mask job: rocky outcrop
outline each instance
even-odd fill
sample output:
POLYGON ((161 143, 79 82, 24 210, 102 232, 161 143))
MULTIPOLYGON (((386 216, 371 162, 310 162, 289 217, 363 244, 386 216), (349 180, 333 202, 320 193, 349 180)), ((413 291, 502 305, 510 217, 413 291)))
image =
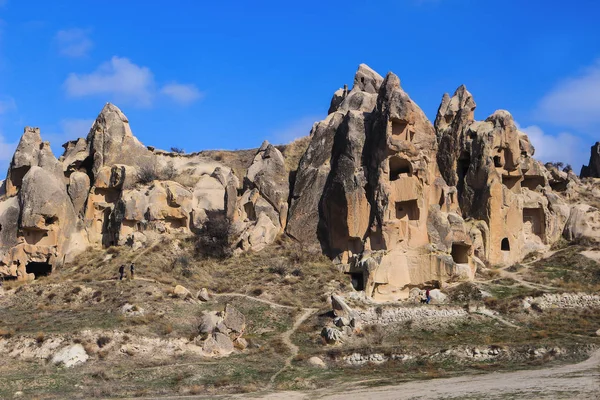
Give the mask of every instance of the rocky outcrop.
POLYGON ((552 211, 565 203, 560 198, 552 197, 548 171, 542 164, 532 158, 534 150, 526 135, 518 130, 510 114, 504 110, 497 111, 484 121, 474 121, 475 102, 465 87, 461 85, 451 98, 446 94, 439 109, 435 124, 439 145, 437 160, 446 183, 455 187, 462 216, 480 221, 481 232, 475 234, 484 238, 479 253, 479 257, 493 264, 512 263, 520 260, 527 253, 544 247, 560 238, 565 217, 552 211))
POLYGON ((201 346, 205 354, 218 356, 227 355, 234 351, 234 347, 241 348, 246 348, 246 343, 242 336, 245 330, 245 316, 236 309, 230 305, 227 304, 224 311, 218 311, 206 312, 202 315, 198 329, 199 335, 195 340, 197 345, 201 346))
POLYGON ((243 251, 248 250, 258 251, 274 241, 277 236, 283 232, 287 222, 289 187, 289 180, 285 165, 285 161, 280 151, 269 143, 265 141, 259 149, 244 178, 244 192, 238 200, 233 218, 238 234, 236 241, 236 246, 243 251))
MULTIPOLYGON (((362 63, 357 70, 351 90, 345 86, 334 93, 326 118, 314 124, 299 164, 297 153, 286 159, 287 149, 264 142, 256 151, 246 151, 234 162, 213 152, 186 154, 172 153, 144 146, 133 136, 127 118, 114 104, 105 105, 86 137, 65 143, 65 152, 57 161, 37 128, 26 128, 9 168, 0 204, 0 274, 25 279, 47 272, 89 246, 130 245, 137 250, 163 234, 201 232, 211 219, 227 220, 234 253, 262 250, 284 233, 302 244, 304 251, 323 251, 349 275, 355 288, 378 300, 408 299, 411 286, 436 288, 449 279, 473 279, 477 266, 517 263, 529 253, 546 249, 563 236, 570 240, 597 236, 599 216, 595 207, 572 203, 578 199, 581 181, 573 174, 536 161, 532 144, 507 111, 499 110, 482 121, 475 120, 476 101, 463 85, 452 96, 444 94, 433 125, 402 87, 399 77, 390 72, 384 78, 362 63)), ((592 176, 598 162, 598 143, 586 171, 592 176)), ((215 335, 207 345, 211 348, 225 344, 215 335)))
POLYGON ((596 142, 591 148, 591 153, 589 163, 587 166, 582 166, 580 177, 585 178, 585 177, 600 178, 600 142, 596 142))
MULTIPOLYGON (((286 231, 292 237, 311 248, 329 247, 328 231, 325 213, 329 214, 329 224, 335 225, 333 203, 339 199, 338 185, 353 184, 349 181, 355 174, 360 175, 361 171, 354 171, 353 166, 362 162, 361 155, 365 137, 363 115, 372 112, 376 104, 377 93, 384 79, 365 64, 361 64, 355 77, 355 84, 350 92, 343 94, 338 91, 334 96, 329 114, 324 120, 314 125, 310 134, 312 140, 300 162, 290 203, 290 209, 286 231), (333 207, 324 210, 323 195, 334 163, 337 177, 328 190, 329 204, 333 207), (349 139, 354 140, 354 145, 345 146, 342 140, 337 141, 334 160, 334 144, 338 135, 346 135, 349 139), (353 171, 346 171, 345 167, 350 167, 353 171)), ((355 221, 350 224, 358 227, 357 231, 348 232, 347 237, 357 237, 360 241, 361 222, 355 221)), ((356 210, 348 209, 348 205, 340 204, 343 213, 340 218, 354 218, 350 214, 356 210)), ((363 221, 369 218, 363 209, 356 217, 363 220, 362 226, 369 224, 363 221)), ((335 233, 332 241, 336 242, 335 233)))
MULTIPOLYGON (((25 279, 47 274, 90 246, 130 245, 138 249, 159 235, 176 232, 189 233, 201 228, 209 218, 222 215, 236 203, 238 182, 228 167, 200 155, 165 158, 164 152, 155 152, 148 149, 132 134, 127 118, 115 105, 107 104, 102 110, 85 139, 81 138, 64 144, 65 152, 58 160, 53 156, 48 142, 43 142, 38 128, 26 128, 11 162, 0 203, 0 275, 25 279)), ((265 193, 279 201, 278 208, 285 216, 287 203, 287 176, 283 189, 279 179, 277 187, 269 186, 273 175, 260 175, 261 167, 254 178, 265 193)), ((276 165, 270 171, 278 170, 276 165)))

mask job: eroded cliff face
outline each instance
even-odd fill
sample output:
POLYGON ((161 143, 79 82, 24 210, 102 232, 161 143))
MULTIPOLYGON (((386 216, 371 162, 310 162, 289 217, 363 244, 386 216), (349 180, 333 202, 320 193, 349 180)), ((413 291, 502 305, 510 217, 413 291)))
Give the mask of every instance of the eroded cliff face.
POLYGON ((561 238, 596 237, 597 208, 575 204, 579 182, 575 176, 544 166, 533 158, 534 150, 526 135, 518 130, 509 112, 499 110, 483 121, 474 120, 475 100, 463 85, 452 96, 444 95, 433 125, 402 88, 399 78, 391 72, 384 78, 362 63, 358 68, 351 91, 346 87, 335 92, 325 120, 315 123, 297 170, 290 171, 286 154, 266 141, 246 163, 241 172, 238 163, 222 162, 204 153, 186 154, 169 153, 142 145, 132 133, 126 116, 114 105, 106 104, 86 137, 66 143, 64 154, 57 160, 37 128, 26 128, 9 168, 0 203, 0 275, 26 280, 51 271, 89 246, 145 246, 164 234, 197 232, 212 218, 227 218, 233 226, 232 244, 236 252, 259 251, 284 234, 302 243, 306 249, 325 252, 349 274, 356 288, 379 300, 406 298, 410 286, 454 279, 472 279, 478 265, 515 263, 530 252, 545 249, 561 238))

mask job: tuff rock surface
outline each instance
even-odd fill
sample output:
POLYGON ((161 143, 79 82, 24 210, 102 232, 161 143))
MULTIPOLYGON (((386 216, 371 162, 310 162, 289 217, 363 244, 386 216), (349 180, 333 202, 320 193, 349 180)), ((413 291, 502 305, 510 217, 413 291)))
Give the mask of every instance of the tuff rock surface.
MULTIPOLYGON (((476 101, 463 85, 451 96, 445 93, 433 124, 403 89, 399 77, 390 72, 384 77, 361 63, 352 86, 335 91, 326 118, 314 124, 297 168, 286 157, 285 147, 264 143, 242 168, 208 153, 179 154, 144 146, 132 133, 127 117, 115 106, 107 103, 85 136, 64 144, 64 154, 57 160, 37 128, 26 128, 14 155, 0 194, 0 276, 29 280, 60 267, 88 247, 132 246, 135 250, 148 245, 164 234, 195 234, 216 217, 230 221, 233 252, 260 251, 284 234, 301 243, 307 251, 322 251, 349 274, 355 288, 378 300, 406 299, 413 285, 433 287, 449 279, 473 279, 476 268, 496 264, 511 264, 522 260, 529 252, 545 250, 561 238, 598 240, 600 236, 600 214, 594 201, 600 194, 592 182, 533 159, 535 149, 508 112, 501 109, 482 121, 475 119, 476 101)), ((599 145, 594 145, 589 165, 582 170, 582 176, 598 177, 599 145)))

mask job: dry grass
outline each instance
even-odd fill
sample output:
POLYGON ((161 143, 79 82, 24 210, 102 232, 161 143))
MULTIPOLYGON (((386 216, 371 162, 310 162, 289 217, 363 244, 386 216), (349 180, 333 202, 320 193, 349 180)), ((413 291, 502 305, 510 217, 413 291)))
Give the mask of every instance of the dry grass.
POLYGON ((282 153, 285 159, 286 170, 289 172, 297 170, 301 159, 309 145, 311 138, 312 137, 308 136, 309 132, 306 132, 307 136, 297 139, 290 143, 286 145, 282 145, 276 146, 282 153))
MULTIPOLYGON (((136 276, 145 279, 151 279, 168 286, 172 289, 177 284, 183 285, 193 293, 204 287, 213 292, 221 293, 232 292, 243 293, 255 296, 266 296, 274 301, 287 305, 308 307, 321 304, 321 298, 328 287, 332 289, 350 288, 348 279, 334 267, 330 260, 321 255, 307 252, 298 244, 290 240, 281 240, 259 252, 245 253, 239 256, 220 260, 194 257, 194 236, 180 236, 157 244, 136 260, 136 276), (181 250, 174 253, 174 241, 181 250)), ((105 260, 105 251, 95 250, 82 254, 75 264, 67 266, 49 278, 53 281, 63 281, 64 279, 81 280, 90 282, 117 279, 119 265, 128 263, 140 253, 123 247, 118 254, 114 254, 110 260, 105 260)), ((100 301, 104 296, 101 291, 93 295, 94 299, 100 301)))
POLYGON ((525 275, 525 279, 535 282, 554 286, 567 291, 574 291, 597 292, 600 288, 600 263, 584 256, 579 253, 588 247, 578 245, 572 245, 557 252, 548 258, 535 262, 525 275))

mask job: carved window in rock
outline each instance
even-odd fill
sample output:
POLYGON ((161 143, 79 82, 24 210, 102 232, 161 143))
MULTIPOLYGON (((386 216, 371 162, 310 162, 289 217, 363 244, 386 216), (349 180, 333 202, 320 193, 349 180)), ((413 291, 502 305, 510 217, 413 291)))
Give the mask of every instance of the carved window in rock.
POLYGON ((522 183, 521 181, 521 186, 524 187, 528 188, 530 190, 535 191, 538 186, 544 187, 545 185, 545 181, 543 177, 541 176, 537 176, 534 175, 530 176, 524 176, 522 183))
POLYGON ((469 262, 469 256, 470 246, 462 243, 452 243, 451 255, 454 262, 458 264, 465 264, 469 262))
POLYGON ((531 233, 535 234, 541 237, 544 233, 545 227, 545 222, 544 213, 542 208, 523 208, 523 222, 526 227, 525 229, 530 229, 531 233))
POLYGON ((504 251, 510 251, 510 243, 508 238, 503 238, 501 242, 501 250, 504 251))
POLYGON ((417 200, 411 200, 407 201, 395 202, 395 209, 396 219, 401 220, 418 221, 420 217, 420 212, 419 208, 417 204, 417 200))
POLYGON ((520 176, 513 176, 503 175, 502 178, 502 184, 506 186, 509 190, 513 191, 517 191, 521 187, 517 185, 520 182, 521 178, 520 176))
POLYGON ((407 121, 396 119, 391 119, 391 129, 393 137, 397 138, 401 140, 412 142, 414 139, 415 132, 412 130, 407 121))
POLYGON ((409 161, 405 159, 400 157, 394 156, 389 159, 389 171, 390 175, 389 177, 390 181, 394 181, 403 176, 412 176, 412 165, 409 161))

